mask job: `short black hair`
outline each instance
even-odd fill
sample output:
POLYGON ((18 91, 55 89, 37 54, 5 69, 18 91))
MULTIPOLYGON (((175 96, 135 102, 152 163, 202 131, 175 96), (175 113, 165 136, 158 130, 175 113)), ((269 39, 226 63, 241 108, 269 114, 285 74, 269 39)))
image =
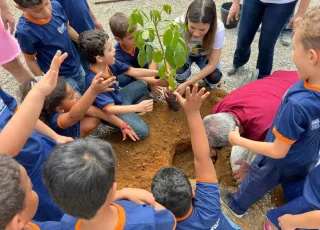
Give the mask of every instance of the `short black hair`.
POLYGON ((17 214, 24 210, 25 206, 25 195, 26 197, 25 191, 21 184, 21 170, 18 163, 13 159, 7 155, 3 154, 0 154, 0 214, 0 229, 6 229, 6 227, 14 217, 17 214))
POLYGON ((187 177, 183 172, 183 171, 178 168, 174 167, 164 167, 159 170, 155 175, 152 182, 151 189, 152 193, 154 196, 156 201, 173 213, 175 217, 180 218, 184 217, 189 211, 191 207, 192 203, 192 188, 190 182, 187 177))
POLYGON ((85 138, 87 139, 78 139, 72 142, 56 146, 46 160, 43 167, 43 176, 45 184, 54 202, 66 213, 74 217, 88 220, 93 218, 106 201, 108 195, 115 181, 115 155, 111 146, 109 143, 99 139, 85 138))
POLYGON ((66 97, 67 95, 67 84, 64 78, 62 77, 58 77, 57 82, 57 84, 55 88, 50 95, 48 95, 45 99, 42 111, 41 112, 40 119, 44 122, 48 124, 51 117, 52 116, 56 113, 56 109, 66 97))
POLYGON ((15 3, 21 7, 26 8, 36 5, 38 5, 42 4, 43 0, 14 0, 15 3))
POLYGON ((109 38, 108 34, 102 31, 98 30, 88 30, 90 31, 86 31, 79 34, 78 42, 81 49, 88 62, 92 64, 96 63, 96 57, 99 56, 104 56, 105 43, 109 38))

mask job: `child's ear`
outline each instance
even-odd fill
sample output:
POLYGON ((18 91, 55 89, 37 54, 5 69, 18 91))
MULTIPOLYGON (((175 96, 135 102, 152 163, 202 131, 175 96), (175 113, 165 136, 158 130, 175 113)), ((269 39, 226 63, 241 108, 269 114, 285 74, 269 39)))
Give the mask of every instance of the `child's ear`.
POLYGON ((24 12, 26 12, 26 8, 22 7, 18 5, 15 6, 15 7, 20 10, 24 12))
POLYGON ((56 113, 57 112, 63 113, 64 111, 64 109, 60 106, 59 105, 56 109, 56 113))
POLYGON ((312 49, 308 52, 310 52, 310 60, 311 60, 313 64, 320 64, 320 63, 317 62, 320 62, 320 52, 316 50, 312 49))
POLYGON ((115 37, 115 40, 120 43, 122 40, 123 39, 118 38, 120 37, 115 37))
POLYGON ((97 57, 96 55, 96 62, 99 63, 103 62, 103 57, 98 55, 97 57))
POLYGON ((16 214, 13 218, 9 223, 10 224, 8 224, 6 229, 19 230, 24 229, 24 228, 26 224, 21 218, 20 220, 20 215, 18 214, 16 214))

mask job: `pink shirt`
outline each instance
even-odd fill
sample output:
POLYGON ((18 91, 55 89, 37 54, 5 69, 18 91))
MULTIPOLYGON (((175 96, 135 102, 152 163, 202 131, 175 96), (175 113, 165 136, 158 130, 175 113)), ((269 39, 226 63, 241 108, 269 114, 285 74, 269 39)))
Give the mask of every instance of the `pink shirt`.
POLYGON ((232 92, 213 108, 212 113, 226 112, 232 114, 237 119, 242 125, 244 132, 240 135, 251 140, 264 141, 267 133, 275 117, 282 98, 285 93, 293 84, 299 80, 298 75, 296 71, 277 71, 265 78, 249 83, 238 89, 232 92))

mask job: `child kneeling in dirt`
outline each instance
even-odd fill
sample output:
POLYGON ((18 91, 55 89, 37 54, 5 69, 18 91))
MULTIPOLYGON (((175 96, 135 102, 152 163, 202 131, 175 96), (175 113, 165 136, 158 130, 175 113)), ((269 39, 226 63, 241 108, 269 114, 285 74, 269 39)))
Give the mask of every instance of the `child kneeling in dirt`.
MULTIPOLYGON (((113 84, 114 91, 102 93, 97 96, 95 100, 95 104, 106 113, 118 115, 118 117, 127 123, 135 132, 140 140, 146 138, 149 132, 149 129, 146 123, 137 116, 136 113, 143 112, 149 112, 153 110, 153 100, 145 100, 138 103, 147 91, 147 84, 143 81, 138 80, 128 85, 120 90, 117 84, 113 84)), ((91 63, 87 78, 87 84, 91 85, 93 78, 97 73, 102 72, 101 77, 108 78, 126 73, 131 76, 138 77, 145 77, 158 75, 158 70, 151 70, 135 68, 123 64, 115 59, 115 50, 112 46, 112 42, 107 39, 109 38, 107 34, 98 30, 82 32, 79 37, 79 44, 87 60, 91 63)))
MULTIPOLYGON (((134 40, 134 34, 137 30, 137 27, 132 28, 128 33, 129 23, 129 17, 125 14, 121 12, 117 12, 110 18, 109 23, 110 28, 117 42, 115 46, 116 53, 115 56, 118 61, 125 65, 136 68, 140 68, 138 61, 138 56, 140 51, 138 47, 136 47, 134 40)), ((152 93, 155 97, 159 95, 161 88, 158 86, 166 87, 169 85, 166 81, 159 79, 155 79, 155 77, 143 77, 145 78, 137 77, 133 77, 126 74, 121 74, 123 75, 118 76, 119 82, 119 87, 124 87, 129 84, 137 80, 141 80, 145 81, 148 85, 152 93)), ((158 70, 158 65, 151 60, 147 60, 147 63, 142 68, 154 70, 158 70)))
POLYGON ((44 165, 43 170, 43 175, 45 183, 50 194, 57 205, 67 214, 62 218, 61 223, 62 230, 78 229, 84 230, 119 229, 151 229, 164 229, 166 230, 175 229, 176 221, 172 213, 157 203, 154 208, 150 205, 138 205, 132 202, 124 200, 115 202, 117 185, 115 181, 116 176, 115 171, 116 157, 110 144, 100 139, 89 139, 78 139, 71 143, 57 146, 49 156, 44 165))
POLYGON ((219 191, 219 186, 215 169, 210 157, 210 150, 208 141, 200 113, 200 107, 202 103, 207 97, 209 93, 204 94, 205 90, 203 87, 198 93, 198 85, 193 86, 192 94, 188 86, 186 90, 186 99, 184 99, 177 93, 175 93, 181 105, 184 109, 186 114, 189 126, 194 157, 195 169, 197 181, 195 195, 192 191, 191 185, 186 175, 179 169, 175 167, 166 167, 159 170, 154 177, 151 188, 156 201, 163 205, 173 213, 177 220, 177 229, 185 230, 198 229, 203 229, 207 230, 214 229, 228 230, 235 229, 241 229, 227 218, 221 210, 219 191))

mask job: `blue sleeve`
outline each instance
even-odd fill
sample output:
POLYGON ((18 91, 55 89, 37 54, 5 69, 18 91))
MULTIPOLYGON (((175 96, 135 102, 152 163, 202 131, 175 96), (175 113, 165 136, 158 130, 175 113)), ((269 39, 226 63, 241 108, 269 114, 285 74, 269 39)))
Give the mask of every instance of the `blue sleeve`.
POLYGON ((62 113, 56 113, 55 115, 50 118, 50 126, 56 133, 57 131, 57 133, 62 131, 63 130, 59 125, 58 119, 59 117, 62 113))
POLYGON ((36 221, 32 221, 32 223, 39 227, 40 230, 60 230, 61 228, 60 222, 52 221, 40 222, 36 221))
POLYGON ((115 102, 111 95, 109 94, 111 93, 102 93, 100 94, 96 97, 95 102, 96 106, 102 110, 104 110, 110 106, 112 106, 116 103, 115 102))
POLYGON ((193 208, 198 210, 199 218, 204 221, 202 222, 208 224, 208 227, 211 227, 213 222, 214 223, 219 219, 222 212, 221 210, 220 199, 219 188, 219 184, 214 182, 209 182, 197 180, 196 187, 196 197, 193 202, 193 208))
POLYGON ((306 117, 303 113, 299 106, 295 104, 290 101, 288 101, 283 107, 281 111, 279 111, 278 117, 273 129, 273 132, 276 137, 282 141, 289 144, 292 144, 299 139, 300 135, 305 131, 306 127, 307 118, 306 117))
POLYGON ((121 61, 116 60, 114 65, 111 66, 110 69, 112 73, 116 76, 126 73, 130 68, 130 66, 128 64, 120 62, 121 61))
POLYGON ((154 210, 155 228, 157 230, 164 230, 162 229, 171 230, 171 229, 174 230, 176 227, 176 220, 172 213, 169 211, 165 209, 165 210, 158 211, 154 210))
POLYGON ((17 30, 16 37, 17 39, 19 44, 22 51, 25 55, 26 56, 36 56, 37 52, 36 45, 37 42, 35 38, 26 32, 18 31, 17 30))
POLYGON ((65 12, 65 11, 62 6, 58 1, 54 1, 53 3, 52 1, 52 4, 59 13, 60 11, 60 15, 64 17, 62 18, 64 18, 66 23, 68 23, 69 19, 68 21, 68 17, 65 12))
POLYGON ((5 92, 1 89, 0 90, 0 96, 3 101, 11 112, 14 113, 17 107, 17 103, 14 97, 13 97, 5 92))

